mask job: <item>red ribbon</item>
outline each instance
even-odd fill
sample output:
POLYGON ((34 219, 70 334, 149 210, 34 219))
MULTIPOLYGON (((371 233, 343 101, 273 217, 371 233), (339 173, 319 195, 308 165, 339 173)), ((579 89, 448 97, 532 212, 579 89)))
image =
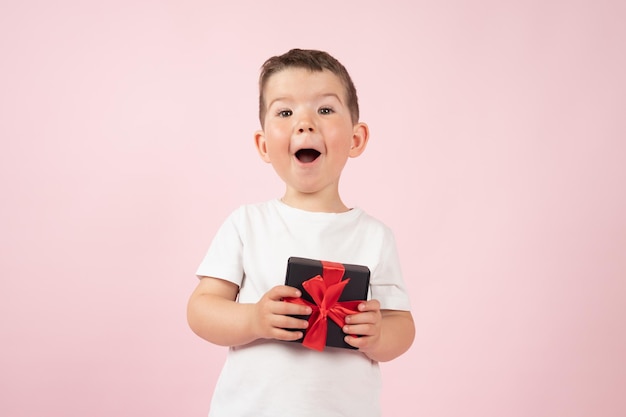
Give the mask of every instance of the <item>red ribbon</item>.
POLYGON ((345 324, 345 316, 358 313, 357 307, 362 302, 358 300, 340 302, 338 301, 350 278, 341 281, 345 271, 343 264, 333 262, 321 261, 323 268, 322 276, 318 275, 302 283, 306 292, 310 294, 315 303, 299 298, 288 297, 283 300, 285 301, 312 307, 312 313, 308 319, 309 325, 303 340, 303 345, 314 350, 323 351, 325 346, 327 336, 328 316, 342 329, 345 324))

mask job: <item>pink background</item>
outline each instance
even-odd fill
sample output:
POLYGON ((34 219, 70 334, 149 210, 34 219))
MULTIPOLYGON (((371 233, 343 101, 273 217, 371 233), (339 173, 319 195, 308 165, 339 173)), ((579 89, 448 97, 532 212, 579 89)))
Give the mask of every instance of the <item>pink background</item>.
POLYGON ((410 352, 383 366, 385 416, 447 417, 623 416, 626 408, 626 262, 626 9, 622 1, 422 1, 214 2, 187 0, 85 2, 28 0, 0 5, 0 276, 0 416, 204 416, 226 350, 201 341, 186 327, 186 300, 196 283, 194 271, 223 218, 240 204, 279 197, 283 187, 270 167, 257 158, 251 135, 258 128, 256 85, 259 65, 268 57, 295 47, 326 49, 347 65, 359 90, 363 119, 371 126, 372 138, 366 154, 348 164, 341 187, 346 203, 366 209, 395 230, 414 307, 418 336, 410 352))

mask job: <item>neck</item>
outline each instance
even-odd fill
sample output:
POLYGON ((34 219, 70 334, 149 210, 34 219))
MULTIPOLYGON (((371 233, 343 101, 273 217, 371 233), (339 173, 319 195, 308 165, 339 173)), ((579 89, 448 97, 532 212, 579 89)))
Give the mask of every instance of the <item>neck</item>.
POLYGON ((307 211, 316 212, 339 213, 349 211, 349 209, 342 201, 338 194, 330 198, 324 198, 316 193, 309 194, 305 193, 296 193, 287 191, 281 199, 282 202, 292 207, 307 211))

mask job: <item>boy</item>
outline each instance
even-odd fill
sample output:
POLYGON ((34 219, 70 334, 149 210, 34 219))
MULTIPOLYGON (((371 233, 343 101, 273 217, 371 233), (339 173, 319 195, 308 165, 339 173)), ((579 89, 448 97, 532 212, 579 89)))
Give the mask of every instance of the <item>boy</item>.
POLYGON ((271 165, 287 185, 283 197, 266 203, 243 206, 231 214, 219 230, 197 272, 200 281, 188 302, 188 322, 193 331, 209 342, 230 347, 227 359, 216 387, 209 415, 217 417, 260 416, 277 417, 380 416, 379 402, 380 380, 378 362, 392 360, 409 349, 414 337, 414 326, 407 295, 401 276, 394 239, 390 230, 358 208, 348 208, 340 198, 338 184, 345 162, 363 153, 369 138, 368 126, 360 122, 356 90, 344 66, 326 52, 295 49, 265 61, 260 76, 260 121, 262 130, 255 133, 255 144, 262 159, 271 165), (309 322, 290 316, 311 314, 311 307, 285 302, 284 298, 302 296, 297 289, 283 285, 287 261, 292 256, 367 266, 371 269, 370 288, 371 299, 360 303, 357 313, 346 317, 345 342, 359 350, 328 348, 322 352, 308 349, 296 343, 283 343, 300 339, 309 322))

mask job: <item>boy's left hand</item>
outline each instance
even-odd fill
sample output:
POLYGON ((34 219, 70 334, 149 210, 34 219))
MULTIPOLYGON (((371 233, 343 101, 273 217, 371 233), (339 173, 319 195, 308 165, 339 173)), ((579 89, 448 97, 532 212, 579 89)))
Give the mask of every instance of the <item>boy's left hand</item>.
POLYGON ((362 351, 366 352, 375 348, 378 344, 381 336, 382 320, 382 314, 380 308, 380 304, 378 300, 374 300, 365 301, 358 306, 359 313, 345 317, 346 324, 343 328, 344 333, 348 334, 345 338, 346 343, 362 351))

